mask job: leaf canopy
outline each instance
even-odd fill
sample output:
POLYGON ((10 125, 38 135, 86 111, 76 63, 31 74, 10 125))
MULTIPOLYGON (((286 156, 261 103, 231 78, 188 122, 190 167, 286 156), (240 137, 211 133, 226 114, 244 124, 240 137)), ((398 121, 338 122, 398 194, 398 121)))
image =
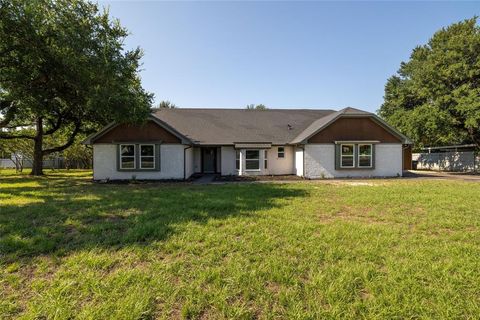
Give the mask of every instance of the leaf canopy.
POLYGON ((403 62, 397 74, 388 79, 385 89, 384 102, 379 111, 380 116, 415 141, 417 147, 469 143, 476 143, 480 148, 480 28, 477 24, 477 17, 454 24, 435 33, 428 43, 414 49, 408 62, 403 62))

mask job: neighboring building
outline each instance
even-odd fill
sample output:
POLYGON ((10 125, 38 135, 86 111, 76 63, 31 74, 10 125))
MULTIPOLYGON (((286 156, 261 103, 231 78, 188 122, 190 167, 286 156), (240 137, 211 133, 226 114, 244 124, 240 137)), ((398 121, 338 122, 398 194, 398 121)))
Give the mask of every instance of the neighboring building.
POLYGON ((414 153, 412 156, 413 163, 415 164, 414 168, 420 170, 450 171, 459 172, 476 172, 480 171, 480 156, 477 151, 477 144, 467 144, 465 145, 435 146, 426 147, 421 149, 422 153, 414 153))
POLYGON ((407 138, 375 115, 358 109, 348 108, 338 111, 329 110, 285 109, 252 110, 240 109, 156 109, 145 125, 139 127, 122 124, 110 124, 97 133, 87 138, 84 143, 93 145, 94 155, 93 166, 95 180, 106 179, 187 179, 195 173, 217 173, 223 175, 283 175, 294 174, 308 178, 363 177, 386 177, 403 175, 403 150, 408 148, 411 143, 407 138))

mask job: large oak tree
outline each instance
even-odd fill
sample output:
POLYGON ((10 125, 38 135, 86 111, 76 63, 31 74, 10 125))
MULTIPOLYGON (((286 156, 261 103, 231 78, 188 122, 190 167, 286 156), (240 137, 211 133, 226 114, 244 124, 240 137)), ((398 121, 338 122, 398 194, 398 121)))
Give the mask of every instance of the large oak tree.
POLYGON ((108 12, 100 10, 97 4, 79 0, 0 0, 0 139, 28 139, 34 142, 34 162, 32 174, 42 175, 42 160, 45 155, 64 150, 72 144, 79 133, 88 133, 111 121, 139 123, 145 120, 150 111, 152 96, 142 88, 138 74, 142 52, 139 48, 129 51, 124 49, 124 40, 128 33, 117 21, 110 19, 108 12), (61 132, 67 132, 67 137, 54 146, 45 147, 43 141, 45 137, 61 132))
POLYGON ((381 116, 408 136, 413 139, 418 147, 440 145, 474 143, 480 148, 480 28, 477 24, 477 18, 473 18, 442 29, 434 34, 427 44, 414 49, 408 62, 402 63, 397 75, 391 77, 386 84, 384 102, 379 111, 381 116))

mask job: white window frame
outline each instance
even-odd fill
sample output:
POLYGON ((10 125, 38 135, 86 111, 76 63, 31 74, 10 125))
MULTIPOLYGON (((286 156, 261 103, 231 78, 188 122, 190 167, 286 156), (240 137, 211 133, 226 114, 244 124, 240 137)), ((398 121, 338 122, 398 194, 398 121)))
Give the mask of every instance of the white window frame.
POLYGON ((355 168, 355 144, 340 144, 340 168, 355 168), (343 146, 352 146, 353 155, 343 155, 343 146), (343 166, 343 160, 342 162, 343 157, 352 157, 352 166, 343 166))
POLYGON ((138 150, 139 156, 139 167, 140 169, 149 170, 154 170, 156 166, 156 161, 155 156, 156 152, 156 148, 155 144, 139 144, 139 152, 138 150), (153 148, 153 155, 151 156, 142 156, 141 150, 143 146, 152 146, 153 148), (142 158, 153 158, 153 167, 149 168, 143 168, 142 165, 142 158))
POLYGON ((258 149, 246 149, 245 152, 245 171, 249 171, 254 172, 254 171, 256 172, 261 171, 260 162, 260 150, 258 149), (258 162, 258 169, 247 169, 247 161, 252 161, 255 160, 258 162), (247 155, 248 151, 256 151, 258 154, 258 158, 253 159, 251 158, 247 158, 247 155))
POLYGON ((120 162, 120 169, 125 170, 132 170, 136 169, 136 151, 137 149, 135 144, 120 144, 119 160, 120 162), (133 146, 134 148, 134 152, 133 156, 126 156, 122 156, 122 147, 124 146, 133 146), (133 168, 124 168, 122 158, 131 158, 133 157, 133 168))
POLYGON ((285 147, 277 147, 277 158, 280 159, 285 159, 285 147), (279 150, 282 149, 282 151, 279 150), (281 154, 282 156, 279 155, 281 154))
POLYGON ((358 150, 358 154, 357 158, 358 164, 358 168, 372 168, 373 164, 373 145, 371 144, 358 144, 357 146, 358 150), (370 159, 370 165, 368 166, 361 166, 360 163, 360 158, 361 156, 366 157, 368 156, 370 159), (360 152, 360 147, 363 146, 370 146, 370 154, 368 155, 361 155, 360 152))

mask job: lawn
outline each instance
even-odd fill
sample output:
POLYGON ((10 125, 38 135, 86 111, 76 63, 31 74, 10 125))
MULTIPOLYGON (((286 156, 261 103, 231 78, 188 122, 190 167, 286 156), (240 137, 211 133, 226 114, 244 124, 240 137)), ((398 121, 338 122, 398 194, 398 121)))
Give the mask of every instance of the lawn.
POLYGON ((190 318, 210 319, 225 318, 260 319, 373 318, 479 318, 480 308, 480 183, 433 180, 376 180, 370 181, 267 183, 196 186, 185 183, 169 184, 97 184, 91 182, 91 171, 53 172, 42 178, 34 178, 0 170, 0 319, 117 319, 190 318))

